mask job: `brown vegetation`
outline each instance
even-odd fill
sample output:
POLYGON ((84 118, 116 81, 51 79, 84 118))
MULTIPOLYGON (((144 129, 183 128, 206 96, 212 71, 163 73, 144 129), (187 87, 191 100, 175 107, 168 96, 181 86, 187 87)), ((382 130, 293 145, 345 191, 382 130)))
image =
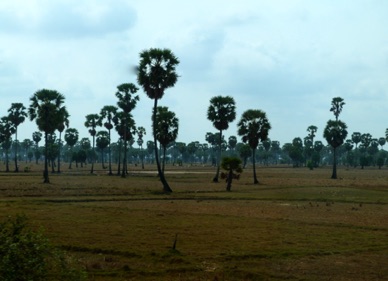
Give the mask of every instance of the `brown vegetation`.
POLYGON ((166 175, 174 192, 168 195, 161 192, 161 186, 152 167, 145 171, 138 167, 132 167, 126 180, 117 176, 108 176, 106 170, 89 175, 89 169, 65 171, 59 175, 50 175, 52 184, 42 184, 41 168, 32 166, 29 173, 0 173, 0 219, 22 213, 27 215, 35 227, 43 227, 52 242, 73 254, 88 271, 90 280, 331 280, 386 280, 388 273, 388 175, 386 170, 338 169, 339 180, 330 179, 330 167, 312 170, 287 168, 259 168, 257 173, 262 185, 252 185, 252 173, 248 167, 238 181, 234 183, 232 192, 225 192, 224 183, 212 183, 214 168, 202 167, 170 167, 166 175))

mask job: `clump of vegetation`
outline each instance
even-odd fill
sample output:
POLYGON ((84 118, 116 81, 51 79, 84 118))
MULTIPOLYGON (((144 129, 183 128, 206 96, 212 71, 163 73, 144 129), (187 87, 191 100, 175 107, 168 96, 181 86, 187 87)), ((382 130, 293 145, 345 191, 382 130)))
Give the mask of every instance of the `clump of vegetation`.
POLYGON ((86 276, 83 271, 75 267, 73 262, 70 257, 63 252, 51 245, 48 240, 40 230, 36 232, 28 227, 26 216, 18 216, 14 219, 10 218, 0 224, 0 272, 1 280, 6 281, 22 281, 27 280, 31 281, 40 280, 58 280, 67 281, 65 280, 77 281, 86 280, 86 276))
POLYGON ((231 191, 231 187, 233 178, 239 179, 240 174, 235 174, 234 171, 241 174, 242 170, 241 163, 242 163, 241 159, 237 157, 224 157, 221 164, 222 168, 228 172, 226 176, 227 187, 226 188, 227 191, 231 191))

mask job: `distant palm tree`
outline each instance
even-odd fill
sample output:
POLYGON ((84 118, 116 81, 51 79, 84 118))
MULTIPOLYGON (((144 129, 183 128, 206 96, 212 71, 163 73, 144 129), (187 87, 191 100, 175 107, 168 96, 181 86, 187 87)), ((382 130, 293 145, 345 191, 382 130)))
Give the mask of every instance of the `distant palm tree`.
POLYGON ((253 174, 254 178, 254 184, 258 184, 259 182, 256 175, 255 160, 255 153, 260 141, 264 141, 267 140, 269 131, 272 128, 268 120, 264 111, 258 110, 248 110, 243 113, 241 118, 238 124, 238 135, 242 137, 242 141, 249 144, 249 145, 252 150, 253 174))
POLYGON ((164 107, 158 106, 156 116, 156 123, 154 124, 156 133, 156 138, 161 145, 163 150, 163 155, 162 170, 163 174, 164 172, 166 153, 167 146, 171 143, 175 141, 178 135, 179 121, 174 112, 168 110, 168 107, 164 107))
POLYGON ((9 121, 13 123, 15 128, 15 150, 14 154, 15 168, 15 172, 19 172, 18 163, 17 164, 18 156, 18 143, 17 134, 18 130, 17 130, 19 125, 24 122, 26 117, 28 116, 26 111, 26 107, 21 103, 12 103, 10 108, 8 110, 8 117, 9 121))
POLYGON ((102 123, 104 119, 105 121, 103 124, 104 126, 108 131, 109 144, 108 148, 109 166, 109 175, 113 175, 112 171, 111 160, 111 130, 113 127, 113 119, 115 115, 117 112, 117 107, 113 106, 109 106, 107 105, 102 108, 100 112, 101 123, 102 123))
POLYGON ((118 99, 117 105, 122 110, 120 119, 121 129, 124 129, 121 133, 122 138, 124 142, 124 149, 123 168, 121 176, 126 178, 127 158, 127 141, 129 138, 133 138, 133 130, 134 122, 130 113, 135 108, 137 103, 139 100, 139 96, 135 95, 139 89, 132 83, 125 83, 117 86, 118 91, 116 92, 116 96, 118 99))
POLYGON ((104 158, 104 150, 109 144, 109 133, 106 131, 98 131, 96 137, 96 144, 98 148, 101 152, 101 158, 102 168, 105 169, 106 169, 105 165, 103 164, 105 163, 104 158))
MULTIPOLYGON (((41 142, 42 137, 42 133, 38 131, 34 132, 33 132, 32 136, 33 140, 35 143, 35 156, 38 156, 36 155, 40 154, 39 145, 40 140, 41 142)), ((36 157, 36 165, 37 163, 38 165, 38 161, 39 157, 36 157)))
MULTIPOLYGON (((113 120, 115 124, 115 128, 120 137, 124 144, 124 148, 123 165, 121 175, 121 177, 125 178, 127 173, 127 142, 133 139, 134 134, 135 135, 136 131, 135 122, 131 114, 127 114, 121 111, 116 114, 113 120)), ((118 169, 118 175, 120 175, 120 169, 118 169)), ((120 145, 121 147, 121 143, 120 141, 120 145)))
POLYGON ((73 128, 70 128, 66 129, 64 138, 67 144, 70 148, 70 152, 69 169, 72 169, 73 154, 73 150, 74 146, 77 142, 79 138, 79 134, 77 129, 73 128))
MULTIPOLYGON (((140 60, 138 68, 138 76, 137 78, 138 82, 143 88, 148 97, 154 100, 152 119, 152 123, 156 124, 156 117, 158 102, 158 100, 162 98, 165 92, 165 90, 175 85, 178 79, 178 75, 175 70, 179 62, 178 58, 168 49, 163 49, 151 48, 140 53, 140 60)), ((163 186, 163 191, 168 193, 173 192, 169 185, 161 168, 158 154, 158 150, 155 127, 153 124, 154 147, 155 159, 157 164, 158 174, 163 186)))
POLYGON ((5 116, 0 119, 0 142, 2 145, 2 147, 5 151, 6 161, 6 172, 9 172, 9 159, 8 157, 11 146, 12 141, 11 140, 11 136, 15 133, 16 129, 14 123, 10 121, 8 116, 5 116))
POLYGON ((29 115, 31 121, 36 120, 37 125, 39 130, 44 132, 45 136, 45 158, 44 179, 44 183, 49 183, 48 170, 48 134, 54 134, 55 130, 57 130, 60 124, 63 123, 63 111, 65 110, 65 106, 63 105, 65 98, 62 94, 54 90, 43 89, 38 91, 30 98, 29 115))
POLYGON ((339 146, 343 144, 346 138, 348 133, 347 130, 347 125, 343 122, 339 120, 337 120, 339 121, 329 120, 324 130, 323 136, 327 141, 333 148, 333 169, 331 178, 336 180, 337 176, 336 165, 337 162, 336 157, 336 150, 339 146))
POLYGON ((143 137, 146 133, 146 131, 144 127, 141 126, 136 129, 136 132, 138 136, 137 144, 139 145, 140 151, 140 156, 142 165, 142 169, 144 169, 144 159, 143 144, 144 142, 143 137))
POLYGON ((89 128, 89 132, 92 137, 92 162, 91 169, 90 173, 93 174, 94 172, 95 152, 95 144, 96 128, 97 126, 101 126, 101 122, 98 114, 90 114, 86 115, 86 120, 84 124, 86 128, 89 128))
POLYGON ((229 96, 216 96, 211 98, 207 113, 207 118, 212 122, 214 127, 219 131, 219 137, 218 142, 219 148, 217 160, 217 169, 215 177, 213 178, 213 182, 218 182, 218 176, 219 178, 221 156, 222 132, 229 128, 229 123, 234 121, 236 117, 236 109, 235 102, 233 98, 229 96))
POLYGON ((62 141, 61 137, 63 132, 65 128, 68 128, 69 124, 69 118, 70 116, 66 108, 62 108, 61 113, 60 111, 62 121, 59 124, 58 128, 57 128, 59 132, 58 147, 59 152, 58 157, 58 162, 57 173, 60 173, 60 161, 61 155, 62 141))

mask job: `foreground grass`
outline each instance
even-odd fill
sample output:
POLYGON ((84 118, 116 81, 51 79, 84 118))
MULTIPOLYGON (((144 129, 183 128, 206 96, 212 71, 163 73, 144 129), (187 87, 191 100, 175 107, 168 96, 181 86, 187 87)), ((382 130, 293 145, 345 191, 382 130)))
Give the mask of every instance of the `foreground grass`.
POLYGON ((171 196, 160 193, 161 187, 155 175, 134 169, 126 179, 106 176, 103 172, 96 176, 91 176, 86 173, 68 173, 51 176, 52 185, 40 184, 41 175, 37 173, 0 174, 0 218, 24 212, 36 227, 43 227, 53 243, 70 251, 88 271, 90 280, 357 280, 384 280, 388 275, 388 176, 386 171, 370 170, 339 170, 340 180, 329 180, 330 170, 322 169, 317 170, 268 168, 259 170, 260 186, 251 185, 252 179, 249 171, 244 172, 242 179, 233 183, 232 192, 225 192, 225 183, 211 184, 213 169, 190 169, 176 168, 175 172, 167 175, 174 192, 171 196))

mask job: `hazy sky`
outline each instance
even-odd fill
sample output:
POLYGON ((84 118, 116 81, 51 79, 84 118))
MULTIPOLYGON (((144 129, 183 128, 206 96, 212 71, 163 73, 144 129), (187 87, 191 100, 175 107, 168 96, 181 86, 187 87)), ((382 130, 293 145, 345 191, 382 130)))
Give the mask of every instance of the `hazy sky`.
MULTIPOLYGON (((226 137, 238 134, 236 125, 245 109, 260 109, 265 111, 272 126, 269 136, 272 140, 279 140, 282 145, 296 137, 305 138, 307 126, 314 125, 318 127, 317 137, 323 141, 322 133, 327 120, 335 118, 329 110, 332 98, 340 96, 347 102, 340 117, 348 125, 349 137, 353 132, 370 133, 377 138, 384 136, 388 123, 386 118, 388 103, 388 1, 380 0, 349 1, 247 0, 236 1, 120 0, 0 0, 0 116, 5 116, 12 102, 21 102, 28 108, 32 94, 43 88, 54 89, 65 95, 67 108, 70 114, 70 126, 78 129, 82 138, 89 135, 83 124, 87 114, 98 113, 104 105, 116 105, 116 85, 137 81, 132 69, 139 61, 139 52, 152 47, 171 49, 182 63, 176 68, 180 76, 175 87, 167 90, 159 105, 168 106, 180 119, 179 142, 199 141, 205 143, 205 132, 216 132, 206 115, 211 97, 218 95, 228 95, 234 97, 237 109, 237 118, 225 133, 226 137)), ((137 126, 143 126, 147 129, 146 141, 151 139, 150 117, 153 103, 140 88, 140 101, 133 113, 137 126)), ((33 131, 37 130, 36 124, 28 120, 19 127, 19 139, 30 138, 33 131)))

